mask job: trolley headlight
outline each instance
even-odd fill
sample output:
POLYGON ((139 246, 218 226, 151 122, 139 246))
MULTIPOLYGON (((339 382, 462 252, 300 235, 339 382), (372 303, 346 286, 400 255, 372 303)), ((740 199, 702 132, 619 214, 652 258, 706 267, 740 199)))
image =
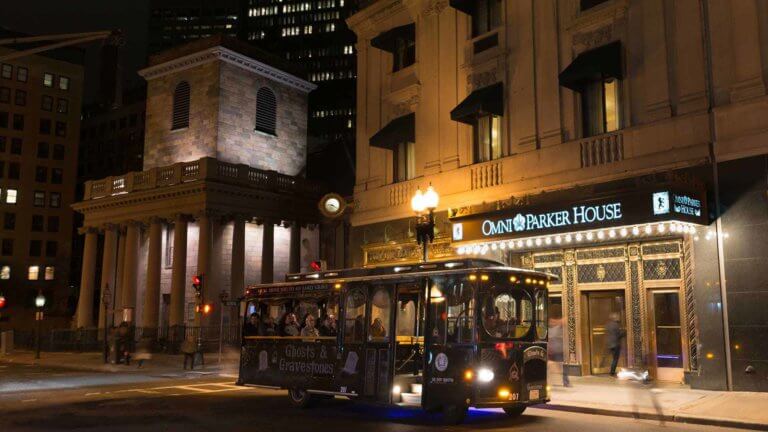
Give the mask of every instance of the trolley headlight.
POLYGON ((487 368, 480 368, 477 373, 477 377, 478 381, 483 382, 489 382, 493 380, 494 378, 494 372, 491 370, 487 368))

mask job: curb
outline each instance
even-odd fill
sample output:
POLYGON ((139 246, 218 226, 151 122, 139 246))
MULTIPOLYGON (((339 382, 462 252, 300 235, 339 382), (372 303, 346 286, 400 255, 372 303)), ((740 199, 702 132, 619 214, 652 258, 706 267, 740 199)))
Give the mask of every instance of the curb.
POLYGON ((752 430, 768 431, 768 424, 762 424, 725 419, 709 418, 699 417, 684 415, 670 415, 642 412, 637 412, 599 408, 547 403, 549 404, 536 405, 532 407, 543 409, 588 414, 649 420, 664 422, 671 422, 702 425, 737 428, 752 430))

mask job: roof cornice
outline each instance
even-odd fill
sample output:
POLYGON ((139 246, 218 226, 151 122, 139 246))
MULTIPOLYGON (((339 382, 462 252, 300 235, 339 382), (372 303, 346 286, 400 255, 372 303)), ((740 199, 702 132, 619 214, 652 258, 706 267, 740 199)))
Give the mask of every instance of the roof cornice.
POLYGON ((221 61, 265 77, 276 82, 286 85, 307 93, 315 89, 316 85, 269 65, 221 46, 214 47, 143 69, 138 72, 147 81, 214 61, 221 61))

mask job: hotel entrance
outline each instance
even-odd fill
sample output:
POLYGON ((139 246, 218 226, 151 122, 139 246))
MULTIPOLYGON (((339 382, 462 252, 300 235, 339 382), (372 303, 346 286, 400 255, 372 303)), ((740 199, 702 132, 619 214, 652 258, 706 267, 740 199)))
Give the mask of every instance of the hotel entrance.
POLYGON ((682 382, 684 370, 684 357, 681 316, 681 301, 678 289, 661 289, 650 291, 648 297, 650 348, 651 346, 651 360, 649 365, 652 369, 652 375, 661 381, 667 381, 682 382))
MULTIPOLYGON (((609 373, 612 359, 612 353, 608 346, 608 335, 606 327, 613 313, 619 315, 620 328, 623 334, 626 334, 626 321, 624 291, 610 291, 594 291, 582 293, 584 309, 584 319, 586 334, 584 340, 586 342, 585 353, 588 353, 589 369, 591 374, 596 375, 609 373)), ((621 354, 619 362, 619 367, 627 365, 627 357, 626 336, 621 341, 621 354)))

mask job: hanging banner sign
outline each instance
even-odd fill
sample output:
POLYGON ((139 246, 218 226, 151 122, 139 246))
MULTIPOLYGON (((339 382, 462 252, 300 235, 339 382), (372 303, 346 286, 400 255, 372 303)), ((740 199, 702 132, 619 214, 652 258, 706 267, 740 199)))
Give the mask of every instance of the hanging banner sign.
POLYGON ((454 242, 528 237, 534 235, 563 233, 580 230, 655 222, 672 221, 706 224, 707 220, 703 194, 677 191, 665 189, 649 192, 629 194, 608 198, 569 203, 519 207, 510 208, 493 212, 462 216, 451 219, 452 225, 452 238, 454 242))

